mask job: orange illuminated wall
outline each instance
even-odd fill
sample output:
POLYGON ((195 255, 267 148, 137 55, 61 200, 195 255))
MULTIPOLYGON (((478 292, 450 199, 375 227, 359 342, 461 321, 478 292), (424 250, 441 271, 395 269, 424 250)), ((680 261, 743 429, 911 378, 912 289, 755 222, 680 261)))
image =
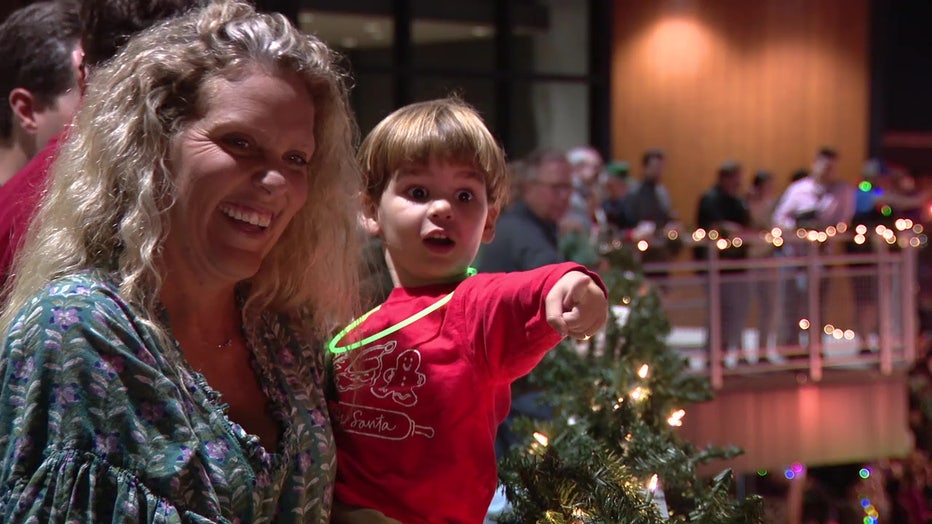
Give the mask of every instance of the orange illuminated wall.
POLYGON ((687 407, 683 425, 679 432, 682 437, 700 447, 736 445, 745 452, 728 462, 714 462, 700 468, 704 474, 713 474, 728 466, 743 473, 764 469, 780 471, 793 462, 816 466, 865 462, 882 458, 906 456, 913 445, 908 423, 907 385, 905 376, 899 373, 885 377, 861 370, 850 370, 827 378, 823 382, 774 387, 765 376, 749 387, 717 391, 713 400, 687 407))
POLYGON ((841 175, 854 181, 868 150, 868 0, 616 0, 612 76, 613 157, 635 163, 634 176, 640 177, 640 155, 647 147, 662 147, 668 154, 666 183, 684 223, 694 225, 696 203, 701 192, 713 184, 717 167, 725 158, 741 161, 749 172, 762 167, 774 172, 782 189, 792 170, 808 166, 817 147, 828 144, 839 150, 841 175))

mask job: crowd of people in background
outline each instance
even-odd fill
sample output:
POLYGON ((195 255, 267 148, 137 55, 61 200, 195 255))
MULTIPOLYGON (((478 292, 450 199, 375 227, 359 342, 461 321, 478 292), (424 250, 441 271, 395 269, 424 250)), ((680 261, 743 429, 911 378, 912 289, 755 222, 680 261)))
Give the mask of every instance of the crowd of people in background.
MULTIPOLYGON (((479 269, 513 270, 561 260, 573 260, 591 267, 605 266, 604 249, 631 249, 645 264, 674 261, 680 253, 693 255, 693 260, 704 261, 714 252, 724 265, 722 271, 720 328, 725 366, 735 366, 742 357, 742 333, 754 304, 762 361, 780 364, 788 358, 781 347, 801 343, 798 318, 806 316, 808 285, 806 271, 768 267, 746 271, 739 266, 748 259, 801 256, 814 247, 824 254, 869 253, 887 246, 856 240, 856 227, 863 226, 872 233, 878 225, 893 228, 896 220, 908 218, 917 224, 928 220, 929 193, 917 190, 915 179, 904 169, 873 158, 865 162, 856 183, 845 179, 838 174, 838 152, 828 147, 817 149, 809 167, 795 170, 784 180, 766 168, 751 172, 735 160, 725 160, 718 168, 713 186, 698 196, 694 227, 706 232, 707 237, 686 251, 670 238, 691 237, 664 184, 666 153, 658 148, 645 151, 639 165, 640 178, 628 160, 605 161, 595 148, 583 146, 564 152, 546 149, 512 162, 512 204, 503 212, 495 240, 480 252, 479 269), (848 229, 833 243, 792 243, 798 228, 817 231, 848 229), (713 230, 723 240, 744 239, 743 243, 719 251, 707 236, 713 230), (775 227, 788 232, 784 245, 767 239, 775 227), (644 252, 636 248, 639 241, 646 241, 644 252)), ((917 445, 911 456, 866 465, 870 478, 865 482, 857 473, 863 465, 812 469, 804 481, 801 522, 832 524, 867 521, 863 518, 877 514, 882 522, 925 524, 932 515, 932 485, 929 456, 932 433, 932 337, 920 337, 917 360, 910 372, 910 425, 917 445)), ((875 356, 879 346, 878 279, 871 262, 851 262, 849 282, 861 351, 875 356)), ((551 415, 537 400, 539 395, 520 381, 515 384, 512 414, 544 419, 551 415)), ((771 486, 762 478, 757 490, 778 504, 786 495, 787 481, 781 477, 771 486)), ((920 280, 928 269, 928 248, 920 250, 920 280)), ((649 270, 646 274, 662 286, 669 271, 649 270)), ((768 506, 769 522, 783 522, 784 514, 768 506)), ((508 422, 499 431, 501 446, 509 445, 508 422)), ((817 289, 824 306, 828 279, 821 279, 817 289)), ((920 321, 922 333, 932 332, 928 313, 920 321)), ((924 281, 919 298, 929 295, 928 282, 924 281)))
MULTIPOLYGON (((834 241, 817 245, 822 254, 869 253, 880 249, 869 234, 864 241, 852 239, 859 224, 872 232, 881 224, 893 229, 896 219, 911 218, 916 224, 925 218, 922 207, 932 201, 932 194, 918 190, 910 172, 875 159, 866 160, 856 184, 838 174, 838 152, 828 146, 817 149, 809 167, 797 169, 783 180, 767 168, 752 171, 736 160, 724 160, 715 174, 715 183, 697 198, 695 219, 689 224, 675 208, 665 183, 666 151, 655 147, 644 152, 636 170, 628 160, 605 161, 596 148, 581 146, 565 151, 541 150, 511 162, 513 203, 503 214, 495 241, 480 252, 480 267, 499 270, 534 267, 546 261, 572 260, 594 268, 605 263, 604 252, 620 245, 632 250, 662 290, 669 271, 652 264, 676 261, 695 230, 702 234, 689 252, 693 260, 706 261, 713 252, 718 261, 726 263, 721 271, 719 333, 726 367, 748 359, 743 332, 755 310, 758 345, 754 357, 781 364, 787 358, 780 349, 805 342, 798 322, 816 313, 806 311, 808 284, 805 270, 766 268, 747 271, 740 267, 743 260, 806 255, 810 243, 795 241, 796 230, 838 233, 834 241), (774 242, 774 228, 787 234, 774 242), (709 239, 728 242, 724 250, 709 239)), ((877 274, 868 274, 863 263, 852 265, 851 290, 856 306, 857 343, 864 352, 878 352, 877 274)), ((822 319, 826 319, 830 278, 821 278, 818 285, 822 319)))

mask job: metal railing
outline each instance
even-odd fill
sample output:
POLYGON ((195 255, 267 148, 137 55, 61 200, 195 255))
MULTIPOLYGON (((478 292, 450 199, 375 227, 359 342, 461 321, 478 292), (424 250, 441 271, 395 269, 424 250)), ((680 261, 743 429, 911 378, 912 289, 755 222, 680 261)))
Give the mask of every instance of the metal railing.
MULTIPOLYGON (((667 343, 690 359, 690 369, 698 373, 708 373, 714 388, 721 388, 727 376, 791 371, 808 373, 808 379, 820 381, 826 369, 878 369, 884 375, 911 364, 916 356, 918 319, 917 302, 917 248, 926 244, 925 236, 901 231, 893 243, 879 232, 821 235, 800 231, 797 238, 781 240, 772 256, 731 259, 723 252, 734 246, 706 242, 708 256, 703 260, 642 264, 649 280, 661 290, 663 305, 673 329, 667 343), (850 254, 846 244, 869 247, 850 254)), ((753 241, 774 244, 773 237, 753 241)))

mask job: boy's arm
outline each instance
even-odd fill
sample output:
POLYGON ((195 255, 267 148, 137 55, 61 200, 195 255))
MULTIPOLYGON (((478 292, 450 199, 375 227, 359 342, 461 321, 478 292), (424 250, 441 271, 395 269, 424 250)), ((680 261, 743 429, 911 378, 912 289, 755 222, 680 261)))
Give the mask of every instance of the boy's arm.
POLYGON ((512 381, 526 374, 567 334, 583 338, 587 335, 593 335, 607 316, 607 303, 601 282, 597 274, 578 264, 563 263, 521 272, 490 274, 480 274, 463 282, 464 293, 457 302, 464 310, 465 325, 471 328, 461 336, 471 340, 479 358, 497 381, 512 381), (599 293, 593 297, 594 289, 589 287, 590 282, 594 282, 599 293))
POLYGON ((570 271, 560 278, 548 293, 545 299, 545 308, 547 321, 554 330, 563 335, 583 339, 589 338, 604 326, 608 316, 608 302, 603 288, 592 278, 582 271, 570 271))

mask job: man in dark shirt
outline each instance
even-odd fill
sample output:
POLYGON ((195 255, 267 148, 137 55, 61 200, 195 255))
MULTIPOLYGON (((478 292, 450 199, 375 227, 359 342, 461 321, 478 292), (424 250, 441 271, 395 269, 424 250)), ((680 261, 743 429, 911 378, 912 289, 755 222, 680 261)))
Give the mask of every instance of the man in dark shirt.
MULTIPOLYGON (((718 232, 721 238, 730 239, 750 226, 750 215, 748 207, 744 199, 740 196, 743 174, 740 164, 732 161, 726 161, 720 166, 716 184, 702 195, 699 202, 696 222, 698 227, 707 231, 714 230, 718 232)), ((746 246, 733 247, 719 251, 719 258, 734 259, 746 257, 746 246)), ((706 259, 708 255, 706 247, 699 247, 696 253, 699 259, 706 259)))
POLYGON ((615 161, 606 164, 605 171, 607 176, 605 182, 605 196, 600 204, 605 216, 606 222, 615 230, 618 236, 623 236, 623 233, 637 226, 628 208, 628 194, 630 166, 626 161, 615 161))
POLYGON ((517 200, 504 212, 497 222, 495 236, 492 242, 484 246, 480 254, 478 267, 481 272, 504 272, 528 270, 563 261, 558 251, 558 223, 567 211, 573 189, 570 166, 563 151, 554 150, 539 150, 528 156, 523 170, 524 178, 519 185, 520 194, 517 200))
POLYGON ((632 219, 637 223, 646 222, 653 223, 657 231, 661 230, 670 222, 675 219, 669 194, 663 183, 663 179, 666 162, 666 153, 659 149, 649 149, 642 156, 642 177, 640 181, 632 185, 629 192, 628 209, 632 219))
MULTIPOLYGON (((697 247, 695 251, 697 258, 706 259, 711 249, 716 250, 718 258, 730 260, 747 258, 746 245, 738 241, 741 232, 747 230, 750 225, 750 214, 746 203, 740 196, 743 174, 741 165, 732 161, 726 161, 719 167, 716 185, 703 194, 699 202, 697 217, 697 226, 708 231, 717 231, 717 239, 708 238, 709 246, 697 247)), ((722 272, 720 290, 721 305, 719 326, 726 367, 733 367, 737 362, 739 353, 742 349, 742 336, 747 317, 749 295, 746 281, 735 275, 741 270, 731 269, 722 272)))

